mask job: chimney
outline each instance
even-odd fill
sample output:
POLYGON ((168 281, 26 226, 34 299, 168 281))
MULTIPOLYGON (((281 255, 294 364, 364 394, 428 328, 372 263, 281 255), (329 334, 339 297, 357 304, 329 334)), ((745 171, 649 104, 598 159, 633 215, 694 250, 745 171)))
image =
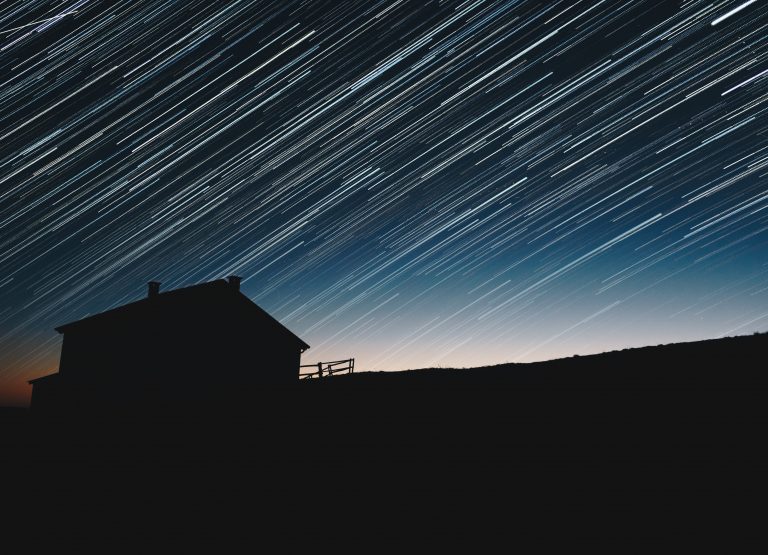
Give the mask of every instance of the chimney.
POLYGON ((227 279, 230 287, 232 287, 235 291, 239 291, 240 289, 240 283, 242 278, 238 276, 228 276, 227 279))
POLYGON ((158 295, 160 291, 160 287, 161 283, 156 281, 152 281, 148 282, 148 297, 150 298, 154 297, 158 295))

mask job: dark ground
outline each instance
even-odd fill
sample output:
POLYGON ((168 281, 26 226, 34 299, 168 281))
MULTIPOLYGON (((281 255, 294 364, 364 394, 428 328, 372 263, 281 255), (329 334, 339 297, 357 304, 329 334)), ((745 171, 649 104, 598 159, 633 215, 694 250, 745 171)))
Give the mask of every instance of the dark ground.
POLYGON ((358 550, 509 550, 532 544, 576 548, 580 543, 613 543, 626 553, 717 546, 728 548, 761 542, 765 536, 768 408, 768 375, 765 362, 768 334, 645 348, 531 364, 459 370, 427 370, 398 373, 365 373, 297 383, 295 387, 249 394, 249 409, 199 407, 194 416, 89 415, 69 418, 35 418, 21 410, 1 412, 6 481, 21 490, 21 497, 5 497, 21 519, 36 525, 28 543, 92 539, 101 535, 132 541, 159 534, 173 543, 220 546, 222 542, 245 539, 247 547, 265 549, 277 538, 279 550, 352 546, 358 550))

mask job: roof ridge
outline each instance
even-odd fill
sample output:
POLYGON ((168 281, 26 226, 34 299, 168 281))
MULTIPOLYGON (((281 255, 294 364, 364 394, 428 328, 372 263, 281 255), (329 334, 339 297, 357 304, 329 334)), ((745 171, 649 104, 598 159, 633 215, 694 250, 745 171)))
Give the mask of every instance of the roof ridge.
MULTIPOLYGON (((151 299, 145 296, 134 301, 104 310, 58 326, 54 328, 58 333, 63 333, 64 329, 82 322, 89 321, 94 318, 101 317, 133 306, 144 304, 151 299)), ((181 292, 187 292, 194 289, 209 287, 213 285, 228 285, 225 279, 218 279, 212 281, 195 284, 190 285, 157 293, 157 297, 164 297, 181 292)))

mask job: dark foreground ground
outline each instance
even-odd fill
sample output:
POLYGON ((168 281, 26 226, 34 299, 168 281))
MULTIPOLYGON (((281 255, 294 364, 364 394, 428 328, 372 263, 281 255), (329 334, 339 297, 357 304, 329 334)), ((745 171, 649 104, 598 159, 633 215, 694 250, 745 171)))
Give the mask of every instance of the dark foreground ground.
POLYGON ((220 546, 236 539, 250 550, 275 551, 352 547, 359 551, 512 551, 556 544, 569 551, 585 543, 613 543, 624 552, 670 551, 701 546, 727 548, 765 543, 768 400, 767 334, 648 348, 534 364, 459 370, 428 370, 388 374, 366 373, 298 383, 296 387, 258 392, 223 407, 199 406, 193 415, 168 414, 150 419, 135 415, 34 418, 24 411, 3 411, 4 481, 21 495, 4 495, 4 503, 34 529, 25 543, 79 541, 107 537, 104 550, 130 540, 158 548, 156 534, 175 545, 220 546))

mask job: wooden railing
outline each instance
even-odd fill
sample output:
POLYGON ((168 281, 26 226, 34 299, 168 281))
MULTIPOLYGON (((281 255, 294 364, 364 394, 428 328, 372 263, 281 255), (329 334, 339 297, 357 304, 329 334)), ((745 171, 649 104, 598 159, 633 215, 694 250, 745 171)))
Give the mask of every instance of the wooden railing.
POLYGON ((306 379, 321 378, 327 376, 331 376, 335 374, 346 373, 354 373, 354 358, 344 360, 327 362, 320 362, 313 364, 300 365, 300 369, 307 368, 312 368, 315 370, 308 372, 300 372, 299 377, 301 379, 306 379))

